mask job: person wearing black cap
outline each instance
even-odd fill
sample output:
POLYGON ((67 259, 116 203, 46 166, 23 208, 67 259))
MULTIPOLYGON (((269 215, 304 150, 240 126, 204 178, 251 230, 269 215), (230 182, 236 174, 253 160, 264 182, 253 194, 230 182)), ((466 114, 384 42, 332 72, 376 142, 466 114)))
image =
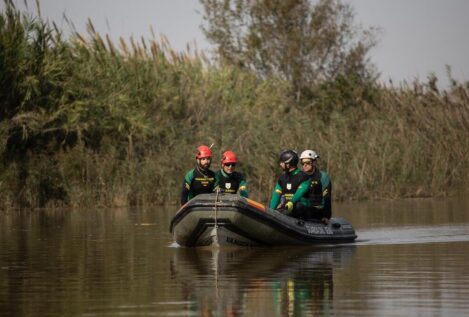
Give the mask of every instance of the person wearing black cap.
POLYGON ((269 205, 271 209, 278 209, 283 211, 287 214, 296 217, 295 209, 299 206, 309 206, 308 194, 311 181, 308 176, 298 168, 299 158, 297 153, 292 150, 283 150, 279 156, 279 163, 283 173, 279 178, 272 193, 272 197, 269 205))

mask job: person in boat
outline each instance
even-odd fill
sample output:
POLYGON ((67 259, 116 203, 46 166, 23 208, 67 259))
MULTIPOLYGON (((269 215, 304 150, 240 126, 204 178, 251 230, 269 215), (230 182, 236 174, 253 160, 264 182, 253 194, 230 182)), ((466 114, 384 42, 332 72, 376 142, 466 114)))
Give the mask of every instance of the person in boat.
POLYGON ((282 212, 294 217, 300 218, 304 211, 308 209, 309 205, 308 195, 310 184, 309 176, 304 173, 298 168, 299 158, 297 153, 292 150, 283 150, 279 156, 279 163, 283 173, 279 178, 272 193, 272 197, 269 205, 271 209, 281 210, 282 212))
POLYGON ((217 173, 217 178, 219 182, 219 186, 221 191, 228 193, 234 194, 239 193, 243 197, 248 197, 247 183, 244 175, 234 170, 238 161, 236 156, 233 151, 225 151, 222 155, 221 163, 222 167, 217 173))
POLYGON ((218 180, 215 173, 210 168, 212 157, 212 153, 211 148, 205 145, 202 145, 197 148, 196 159, 197 164, 195 168, 187 172, 184 178, 180 201, 181 205, 183 205, 192 198, 200 194, 214 192, 218 187, 218 180))
POLYGON ((319 156, 314 150, 304 150, 300 156, 302 171, 309 176, 311 181, 308 195, 309 205, 306 218, 317 220, 319 220, 327 225, 331 217, 332 193, 332 184, 329 176, 325 171, 321 171, 317 166, 317 161, 319 156))

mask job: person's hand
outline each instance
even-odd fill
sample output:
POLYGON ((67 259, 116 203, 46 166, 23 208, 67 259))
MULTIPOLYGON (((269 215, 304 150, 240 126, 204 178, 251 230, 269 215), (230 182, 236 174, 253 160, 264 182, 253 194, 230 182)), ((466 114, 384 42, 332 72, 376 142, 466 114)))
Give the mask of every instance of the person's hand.
POLYGON ((293 210, 293 202, 290 201, 286 203, 285 206, 289 213, 290 212, 293 210))
POLYGON ((329 219, 325 217, 321 219, 321 222, 326 225, 328 225, 330 221, 329 220, 329 219))

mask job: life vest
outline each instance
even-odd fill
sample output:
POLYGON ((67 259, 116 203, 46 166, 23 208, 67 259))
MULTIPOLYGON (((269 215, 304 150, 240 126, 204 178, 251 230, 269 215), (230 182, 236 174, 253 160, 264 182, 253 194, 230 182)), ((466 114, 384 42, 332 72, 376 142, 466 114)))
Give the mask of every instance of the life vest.
POLYGON ((282 191, 282 195, 285 197, 286 201, 290 201, 301 184, 310 177, 298 169, 297 169, 292 172, 288 173, 288 172, 283 173, 279 178, 278 183, 280 186, 282 191))
POLYGON ((330 180, 328 174, 318 169, 316 169, 312 175, 308 175, 311 181, 308 197, 311 206, 318 208, 324 208, 324 198, 327 194, 327 188, 330 184, 330 180))
POLYGON ((193 177, 190 186, 190 190, 192 194, 192 198, 200 194, 213 192, 216 180, 214 172, 210 170, 206 171, 204 175, 197 167, 193 171, 193 177))
POLYGON ((231 193, 233 194, 237 193, 238 190, 242 181, 245 180, 244 176, 240 173, 236 171, 229 175, 228 175, 220 170, 217 174, 219 181, 219 186, 221 190, 227 193, 231 193))

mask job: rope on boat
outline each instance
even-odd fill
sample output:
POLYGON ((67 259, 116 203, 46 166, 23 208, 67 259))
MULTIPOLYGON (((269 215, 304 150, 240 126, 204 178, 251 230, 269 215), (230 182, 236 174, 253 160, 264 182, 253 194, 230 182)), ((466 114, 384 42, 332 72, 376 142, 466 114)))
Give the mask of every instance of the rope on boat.
MULTIPOLYGON (((214 210, 214 222, 215 220, 214 228, 212 231, 213 240, 213 244, 218 247, 219 246, 218 235, 218 206, 220 189, 218 188, 216 191, 216 195, 214 205, 215 205, 214 210)), ((211 251, 216 253, 212 253, 213 257, 212 258, 214 267, 215 281, 216 298, 219 299, 218 277, 219 255, 219 249, 217 248, 211 251)), ((217 301, 218 304, 218 299, 217 301)))
POLYGON ((220 189, 218 188, 216 191, 215 205, 214 210, 214 218, 215 222, 214 229, 215 232, 214 237, 214 241, 218 246, 218 219, 217 221, 218 215, 218 205, 220 189))

